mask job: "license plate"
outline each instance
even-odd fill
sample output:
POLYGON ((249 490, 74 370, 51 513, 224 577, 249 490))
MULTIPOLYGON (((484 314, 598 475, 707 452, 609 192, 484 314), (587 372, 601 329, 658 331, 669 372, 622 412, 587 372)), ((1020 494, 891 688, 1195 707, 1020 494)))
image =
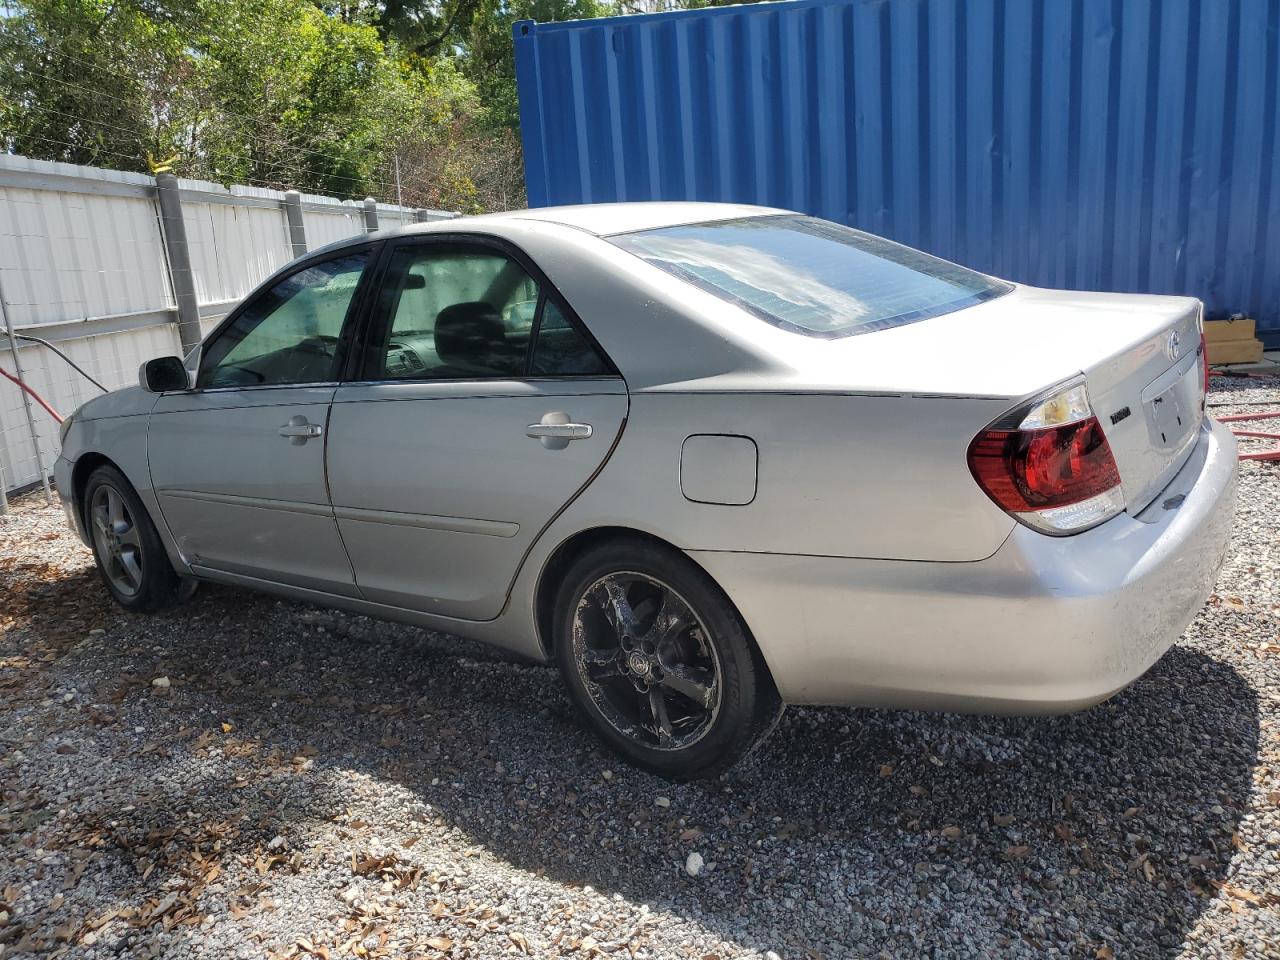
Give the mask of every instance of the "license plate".
POLYGON ((1200 369, 1193 364, 1182 376, 1147 403, 1149 430, 1153 447, 1169 450, 1179 450, 1198 425, 1200 369))

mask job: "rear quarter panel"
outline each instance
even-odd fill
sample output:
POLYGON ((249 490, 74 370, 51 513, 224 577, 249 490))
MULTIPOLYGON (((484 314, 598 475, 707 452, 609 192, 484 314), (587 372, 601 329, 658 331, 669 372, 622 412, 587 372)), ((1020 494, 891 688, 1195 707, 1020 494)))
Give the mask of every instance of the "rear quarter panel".
POLYGON ((1004 400, 902 396, 858 396, 827 394, 728 394, 640 391, 633 393, 629 421, 617 450, 599 475, 550 533, 556 537, 594 526, 619 525, 642 529, 688 550, 741 551, 909 560, 972 561, 993 555, 1015 524, 982 493, 967 470, 966 451, 972 437, 1010 405, 1004 400), (694 502, 683 496, 680 483, 680 450, 687 436, 706 433, 751 437, 759 451, 757 493, 750 503, 732 506, 694 502))

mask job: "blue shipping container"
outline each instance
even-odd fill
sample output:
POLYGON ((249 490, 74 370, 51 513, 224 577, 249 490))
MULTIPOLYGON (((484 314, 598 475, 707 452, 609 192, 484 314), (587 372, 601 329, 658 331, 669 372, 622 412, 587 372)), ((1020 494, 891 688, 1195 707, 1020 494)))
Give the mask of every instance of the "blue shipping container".
POLYGON ((872 231, 994 274, 1042 286, 1192 294, 1205 299, 1211 317, 1254 315, 1270 346, 1280 341, 1280 149, 1277 126, 1280 0, 799 0, 788 2, 549 24, 521 21, 513 28, 529 205, 659 199, 740 201, 797 209, 872 231))

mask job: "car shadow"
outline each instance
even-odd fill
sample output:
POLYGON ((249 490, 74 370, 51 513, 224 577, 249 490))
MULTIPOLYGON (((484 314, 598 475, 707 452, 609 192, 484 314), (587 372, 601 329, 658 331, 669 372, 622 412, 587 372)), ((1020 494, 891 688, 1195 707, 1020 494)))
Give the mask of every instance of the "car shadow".
MULTIPOLYGON (((832 708, 791 709, 755 756, 714 783, 673 784, 628 767, 600 748, 574 717, 555 672, 463 640, 208 586, 186 607, 156 622, 167 645, 122 648, 132 679, 119 700, 149 698, 147 672, 174 677, 172 696, 144 704, 177 728, 209 728, 211 716, 224 717, 279 758, 309 750, 315 771, 364 776, 406 789, 471 844, 523 870, 668 909, 742 946, 824 954, 906 950, 914 930, 939 925, 980 932, 995 951, 1014 943, 1027 950, 1074 935, 1081 945, 1106 943, 1120 917, 1142 918, 1153 956, 1174 953, 1226 877, 1237 822, 1245 811, 1260 736, 1254 692, 1228 665, 1178 645, 1133 687, 1093 710, 1058 718, 1000 718, 832 708), (787 942, 787 931, 822 931, 821 942, 787 942), (693 851, 707 864, 695 879, 683 867, 693 851)), ((341 799, 328 794, 293 804, 309 816, 327 816, 341 799)), ((153 632, 148 621, 119 613, 109 633, 153 632)), ((227 803, 245 802, 227 787, 227 803)))
MULTIPOLYGON (((452 638, 220 591, 201 605, 260 603, 308 632, 308 661, 322 660, 343 677, 341 690, 324 694, 305 673, 280 673, 270 690, 292 701, 288 710, 252 719, 264 739, 303 740, 318 711, 347 708, 344 758, 315 758, 393 781, 420 794, 438 815, 492 854, 527 870, 678 910, 733 941, 768 943, 782 918, 797 929, 825 929, 838 944, 857 915, 867 937, 892 934, 895 924, 971 921, 1001 937, 1036 943, 1035 914, 1046 910, 1101 943, 1116 916, 1154 918, 1153 949, 1175 950, 1227 871, 1236 823, 1244 810, 1258 743, 1257 707, 1252 690, 1230 667, 1179 645, 1131 689, 1093 710, 1058 718, 998 718, 847 709, 792 709, 754 758, 718 783, 676 785, 634 770, 602 752, 574 717, 553 670, 510 661, 500 653, 452 638), (883 888, 907 894, 912 916, 894 916, 879 908, 883 888), (1019 890, 1020 908, 1000 916, 994 890, 1019 890), (712 869, 693 879, 681 867, 695 850, 712 869), (349 691, 378 689, 376 708, 349 698, 349 691)), ((219 676, 210 654, 236 671, 236 649, 189 649, 191 675, 219 676)), ((273 664, 276 653, 268 643, 242 652, 273 664)), ((233 690, 251 692, 264 678, 233 690)))

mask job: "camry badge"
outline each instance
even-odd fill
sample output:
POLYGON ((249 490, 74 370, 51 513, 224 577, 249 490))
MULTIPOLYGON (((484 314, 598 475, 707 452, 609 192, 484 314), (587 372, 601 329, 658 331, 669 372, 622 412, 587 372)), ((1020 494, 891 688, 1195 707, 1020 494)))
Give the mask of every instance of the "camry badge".
POLYGON ((1175 331, 1170 334, 1167 343, 1166 350, 1169 361, 1173 361, 1177 359, 1179 354, 1180 340, 1179 334, 1175 331))

